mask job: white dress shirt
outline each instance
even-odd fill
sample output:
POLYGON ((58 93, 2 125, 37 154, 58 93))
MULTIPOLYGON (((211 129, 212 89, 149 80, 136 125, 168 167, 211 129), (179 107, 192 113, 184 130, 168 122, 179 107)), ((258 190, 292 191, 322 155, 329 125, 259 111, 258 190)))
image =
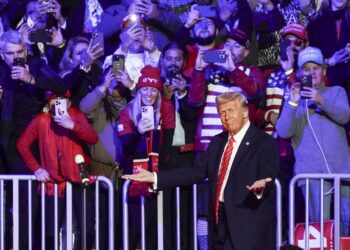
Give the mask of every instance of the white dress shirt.
MULTIPOLYGON (((237 134, 233 135, 235 141, 233 147, 232 153, 230 159, 228 168, 223 182, 219 198, 219 201, 224 202, 224 190, 226 186, 227 181, 230 173, 231 168, 239 147, 250 125, 250 122, 248 121, 237 134)), ((225 152, 226 146, 227 148, 228 140, 225 146, 225 148, 223 152, 225 152)), ((221 158, 219 167, 220 166, 221 167, 222 158, 221 158)), ((221 169, 218 169, 218 173, 220 170, 221 169)), ((228 135, 228 136, 229 137, 231 134, 228 135)), ((223 157, 224 153, 222 156, 223 157)))

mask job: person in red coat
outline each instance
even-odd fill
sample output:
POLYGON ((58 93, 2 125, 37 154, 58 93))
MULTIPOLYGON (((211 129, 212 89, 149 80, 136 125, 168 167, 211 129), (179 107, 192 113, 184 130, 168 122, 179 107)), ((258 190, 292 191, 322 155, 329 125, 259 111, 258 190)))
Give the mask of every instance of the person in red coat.
MULTIPOLYGON (((47 236, 46 245, 48 249, 52 248, 54 231, 53 228, 53 216, 49 215, 53 210, 54 183, 58 183, 58 194, 60 199, 59 206, 59 222, 61 219, 61 212, 63 212, 63 198, 66 181, 73 183, 73 205, 75 214, 80 214, 80 188, 81 180, 79 168, 75 162, 75 156, 78 154, 83 155, 86 167, 89 163, 90 159, 83 149, 84 143, 93 144, 97 143, 98 139, 97 133, 90 125, 84 114, 76 108, 70 106, 70 102, 66 95, 62 97, 53 95, 51 92, 47 92, 48 103, 42 112, 35 116, 19 138, 16 145, 19 152, 27 166, 34 174, 39 182, 45 182, 45 191, 47 196, 46 209, 46 234, 47 236), (36 140, 38 141, 40 157, 40 162, 37 161, 30 148, 36 140), (54 101, 59 99, 62 102, 67 102, 67 111, 59 110, 55 111, 54 101)), ((87 215, 87 226, 87 233, 93 233, 93 209, 86 209, 90 211, 87 215)), ((93 198, 88 190, 87 206, 93 205, 93 198), (90 199, 92 203, 89 203, 90 199)), ((80 232, 81 226, 80 216, 77 216, 78 228, 80 232)), ((94 237, 86 237, 89 239, 94 237)))
MULTIPOLYGON (((137 93, 134 99, 127 104, 121 112, 118 119, 118 133, 126 160, 123 166, 124 173, 133 173, 139 166, 152 171, 169 168, 170 155, 175 125, 175 112, 174 107, 171 101, 161 95, 163 84, 160 74, 160 69, 147 65, 141 70, 141 74, 137 84, 137 93)), ((136 249, 140 236, 141 231, 140 218, 140 196, 146 197, 145 202, 145 213, 147 214, 145 223, 146 233, 146 245, 145 249, 157 249, 157 226, 156 222, 157 210, 157 200, 156 194, 150 193, 148 185, 132 183, 129 190, 128 204, 129 208, 129 238, 130 249, 136 249)))

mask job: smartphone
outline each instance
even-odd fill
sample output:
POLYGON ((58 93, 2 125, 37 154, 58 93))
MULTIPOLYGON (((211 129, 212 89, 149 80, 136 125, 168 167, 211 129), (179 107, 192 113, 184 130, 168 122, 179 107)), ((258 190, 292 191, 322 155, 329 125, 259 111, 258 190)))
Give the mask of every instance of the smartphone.
POLYGON ((100 48, 101 46, 103 50, 103 55, 104 53, 104 37, 102 32, 94 32, 91 37, 92 45, 93 47, 95 44, 99 44, 100 48))
POLYGON ((25 67, 25 58, 21 57, 18 57, 14 59, 13 62, 13 66, 18 66, 25 67))
POLYGON ((177 76, 179 73, 179 71, 175 69, 173 70, 171 70, 167 72, 167 77, 169 81, 166 82, 167 86, 171 85, 172 83, 172 79, 178 78, 177 77, 177 76))
POLYGON ((142 118, 146 118, 152 122, 152 126, 151 126, 150 130, 153 130, 154 128, 154 115, 153 106, 142 106, 141 109, 141 116, 142 118))
POLYGON ((287 53, 287 49, 290 45, 290 41, 287 39, 281 39, 279 43, 280 51, 280 57, 282 61, 287 61, 288 59, 287 53))
POLYGON ((216 15, 216 7, 211 5, 198 5, 193 8, 199 12, 201 17, 215 17, 216 15))
POLYGON ((42 42, 43 43, 51 42, 52 38, 51 36, 51 32, 49 30, 45 29, 38 29, 29 33, 29 40, 34 43, 42 42))
POLYGON ((65 114, 67 114, 67 101, 69 100, 62 98, 64 99, 55 99, 54 103, 55 107, 55 115, 57 116, 61 116, 65 114))
POLYGON ((204 55, 203 60, 207 63, 224 63, 226 60, 227 56, 225 52, 226 51, 220 50, 206 50, 205 52, 204 50, 204 55))
MULTIPOLYGON (((312 88, 312 76, 310 75, 302 75, 300 79, 300 89, 301 91, 306 90, 305 87, 309 87, 312 88)), ((301 96, 303 97, 301 98, 307 98, 305 97, 301 96)))
POLYGON ((112 58, 112 69, 114 74, 116 75, 120 75, 119 70, 124 71, 125 57, 124 55, 116 54, 114 54, 112 58))

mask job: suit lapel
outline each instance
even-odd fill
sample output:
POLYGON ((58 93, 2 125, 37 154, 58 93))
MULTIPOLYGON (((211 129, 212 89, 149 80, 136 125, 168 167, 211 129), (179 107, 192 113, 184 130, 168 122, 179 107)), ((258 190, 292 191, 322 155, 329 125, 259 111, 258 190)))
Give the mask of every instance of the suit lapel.
MULTIPOLYGON (((215 158, 216 158, 214 162, 215 162, 214 177, 214 182, 212 183, 216 183, 217 182, 218 174, 221 162, 221 160, 225 146, 227 142, 228 137, 228 133, 226 132, 227 133, 223 133, 221 137, 220 135, 220 141, 218 141, 217 152, 216 151, 215 158)), ((215 187, 214 190, 215 192, 215 187)))
POLYGON ((250 148, 253 141, 252 139, 255 133, 255 129, 254 126, 250 125, 239 147, 231 167, 230 176, 233 171, 238 165, 242 158, 245 154, 248 149, 250 148))

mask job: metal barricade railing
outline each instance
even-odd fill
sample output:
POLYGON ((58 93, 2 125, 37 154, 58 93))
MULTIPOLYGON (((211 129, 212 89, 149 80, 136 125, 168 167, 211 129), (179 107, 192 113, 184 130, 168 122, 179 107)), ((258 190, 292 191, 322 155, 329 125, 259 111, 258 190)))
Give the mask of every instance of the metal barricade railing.
POLYGON ((280 246, 282 246, 282 192, 281 185, 278 179, 275 179, 276 197, 276 219, 277 223, 276 234, 276 249, 279 249, 280 246))
MULTIPOLYGON (((28 229, 28 249, 32 249, 33 236, 32 199, 32 182, 37 180, 34 175, 0 175, 0 246, 0 250, 5 250, 5 221, 10 219, 5 217, 5 195, 9 195, 5 189, 5 184, 12 183, 12 249, 16 250, 19 249, 19 226, 26 226, 28 229), (20 209, 19 194, 19 186, 20 182, 27 182, 26 190, 28 190, 27 198, 28 206, 28 225, 22 225, 19 216, 20 209)), ((99 183, 103 182, 104 186, 108 188, 108 213, 109 223, 108 227, 109 245, 108 249, 114 249, 114 189, 113 185, 109 179, 100 175, 95 182, 95 215, 96 227, 95 238, 96 250, 99 249, 99 195, 100 187, 99 183)), ((72 224, 73 219, 72 186, 68 181, 66 184, 66 237, 67 240, 66 245, 67 249, 73 249, 72 224)), ((41 237, 40 241, 41 249, 45 249, 45 184, 41 182, 40 186, 41 192, 40 191, 41 223, 41 237)), ((59 243, 58 212, 58 186, 56 183, 54 186, 54 249, 58 250, 59 243)))
POLYGON ((340 250, 340 197, 341 181, 343 180, 350 181, 350 174, 299 174, 294 177, 291 181, 289 187, 289 244, 295 244, 294 227, 295 229, 295 186, 297 182, 301 180, 305 180, 305 245, 305 249, 309 249, 310 240, 309 237, 309 216, 310 180, 315 181, 315 180, 320 181, 319 186, 320 184, 320 209, 320 216, 319 220, 320 224, 320 249, 323 250, 324 248, 323 239, 324 241, 324 215, 323 211, 324 205, 324 181, 329 180, 333 181, 334 193, 334 250, 340 250))
MULTIPOLYGON (((129 250, 129 224, 128 220, 129 216, 128 205, 128 189, 131 182, 130 180, 126 180, 124 184, 122 192, 123 202, 123 250, 129 250)), ((275 182, 276 194, 276 212, 277 222, 276 237, 277 241, 276 244, 277 250, 282 244, 282 208, 281 187, 280 183, 276 178, 275 182)), ((193 249, 198 249, 197 244, 197 185, 193 185, 193 206, 192 204, 193 212, 193 249)), ((176 249, 179 250, 181 245, 180 238, 181 233, 180 228, 180 188, 176 187, 176 242, 176 249)), ((144 197, 140 197, 141 201, 141 249, 144 250, 146 245, 145 238, 145 222, 144 201, 144 197)), ((164 220, 158 215, 158 248, 159 250, 163 249, 163 233, 162 226, 159 222, 164 220)), ((162 192, 158 192, 157 202, 162 204, 161 200, 162 192)), ((162 206, 158 206, 158 210, 159 208, 162 206)))
MULTIPOLYGON (((128 195, 128 189, 131 182, 130 180, 126 180, 124 184, 122 193, 123 201, 123 250, 129 250, 129 226, 128 195)), ((163 242, 164 244, 163 235, 163 225, 162 200, 163 193, 162 191, 157 194, 157 202, 160 206, 157 206, 160 211, 158 214, 158 230, 158 249, 163 249, 163 242)), ((178 186, 176 189, 176 244, 176 249, 180 249, 181 244, 180 239, 181 232, 180 229, 180 189, 178 186)), ((196 237, 197 231, 196 227, 197 215, 197 196, 196 194, 197 186, 193 185, 193 240, 193 245, 194 249, 197 249, 197 242, 196 237)), ((141 249, 146 249, 145 226, 144 197, 140 197, 141 201, 141 249)))

